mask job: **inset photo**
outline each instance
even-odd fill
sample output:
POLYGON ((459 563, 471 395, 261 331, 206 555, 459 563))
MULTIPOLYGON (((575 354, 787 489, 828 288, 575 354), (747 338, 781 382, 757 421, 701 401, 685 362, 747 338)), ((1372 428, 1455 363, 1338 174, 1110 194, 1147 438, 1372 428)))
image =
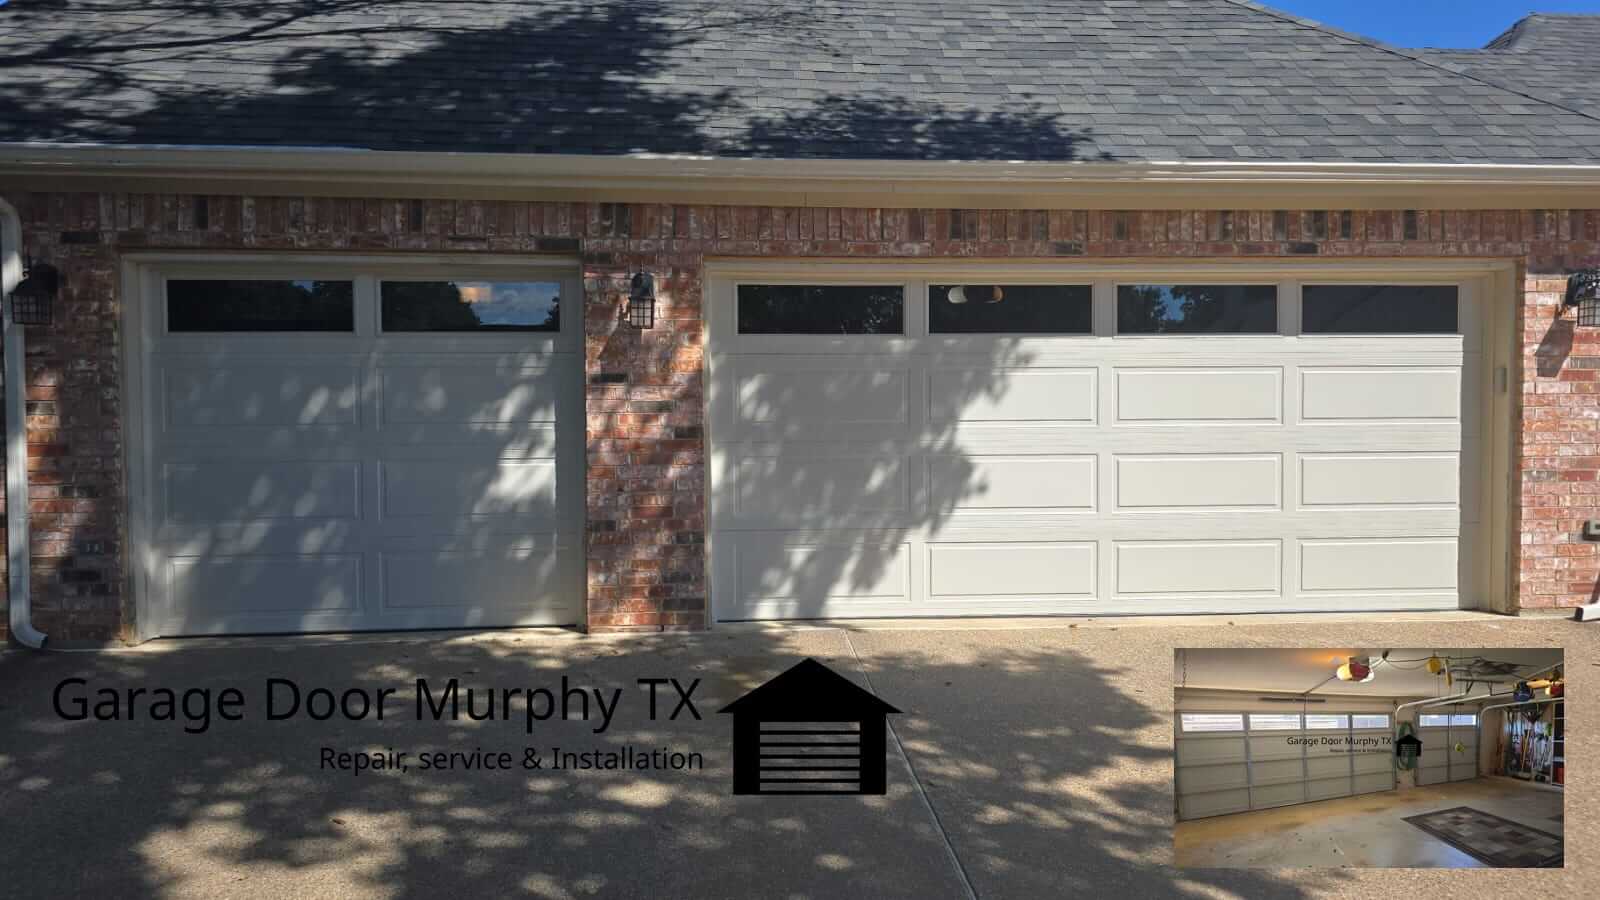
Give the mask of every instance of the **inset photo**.
POLYGON ((1175 650, 1175 863, 1181 867, 1310 867, 1543 868, 1563 866, 1564 794, 1567 760, 1564 654, 1560 648, 1205 649, 1175 650))

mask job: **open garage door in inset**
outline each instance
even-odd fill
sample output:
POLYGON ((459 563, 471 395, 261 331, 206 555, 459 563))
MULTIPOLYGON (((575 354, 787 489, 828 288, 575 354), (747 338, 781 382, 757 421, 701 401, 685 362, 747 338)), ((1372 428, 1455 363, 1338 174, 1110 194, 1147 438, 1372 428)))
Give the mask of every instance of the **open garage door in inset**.
POLYGON ((1263 704, 1244 710, 1224 711, 1219 703, 1200 704, 1194 711, 1180 709, 1175 724, 1177 806, 1179 819, 1193 819, 1395 789, 1395 777, 1390 715, 1357 701, 1348 703, 1305 704, 1305 713, 1299 704, 1263 704))
POLYGON ((1441 609, 1485 605, 1485 328, 1476 281, 1249 277, 1243 270, 1042 277, 1037 273, 873 276, 871 267, 852 267, 833 278, 744 275, 713 280, 710 291, 712 603, 722 620, 823 617, 1441 609))
POLYGON ((145 270, 140 308, 138 417, 143 587, 159 634, 274 632, 573 623, 582 618, 583 419, 579 320, 561 304, 582 296, 572 270, 499 265, 391 265, 363 268, 348 264, 286 261, 233 265, 186 264, 145 270))

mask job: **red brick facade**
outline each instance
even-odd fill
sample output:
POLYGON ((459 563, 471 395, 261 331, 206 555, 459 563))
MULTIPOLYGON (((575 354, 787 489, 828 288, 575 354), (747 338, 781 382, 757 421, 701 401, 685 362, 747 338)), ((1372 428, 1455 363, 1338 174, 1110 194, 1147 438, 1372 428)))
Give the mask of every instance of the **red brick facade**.
POLYGON ((1600 516, 1600 333, 1555 321, 1567 270, 1600 264, 1600 211, 1076 211, 806 208, 19 192, 4 195, 20 211, 28 252, 61 266, 66 279, 53 326, 29 329, 27 361, 35 622, 57 639, 130 637, 134 612, 127 582, 123 399, 120 395, 119 253, 155 249, 564 254, 582 257, 586 290, 588 626, 599 631, 703 628, 707 619, 702 263, 706 257, 949 258, 1496 258, 1516 261, 1523 278, 1521 372, 1519 464, 1514 511, 1520 608, 1571 606, 1594 598, 1600 573, 1600 544, 1580 541, 1582 522, 1600 516), (619 326, 627 275, 643 269, 658 275, 658 323, 646 333, 619 326))

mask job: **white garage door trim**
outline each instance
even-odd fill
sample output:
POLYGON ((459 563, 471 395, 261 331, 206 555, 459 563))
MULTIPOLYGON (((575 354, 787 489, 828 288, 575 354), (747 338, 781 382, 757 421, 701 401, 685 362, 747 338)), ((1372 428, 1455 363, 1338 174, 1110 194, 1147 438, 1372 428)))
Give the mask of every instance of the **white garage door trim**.
MULTIPOLYGON (((1440 597, 1368 598, 1360 587, 1322 593, 1319 605, 1287 603, 1307 546, 1319 551, 1325 564, 1339 555, 1338 527, 1329 527, 1326 541, 1262 542, 1244 534, 1239 510, 1219 506, 1202 513, 1162 510, 1141 511, 1150 533, 1135 539, 1124 533, 1110 546, 1088 534, 1067 542, 1059 533, 1041 531, 1041 551, 1080 548, 1087 558, 1160 550, 1173 533, 1202 534, 1240 554, 1256 552, 1282 561, 1280 582, 1252 594, 1229 589, 1225 608, 1196 595, 1162 597, 1161 585, 1119 586, 1112 565, 1099 564, 1096 578, 1068 596, 991 598, 980 604, 930 604, 910 611, 904 601, 873 601, 870 594, 892 589, 921 597, 933 560, 909 557, 915 541, 903 528, 875 528, 873 518, 803 528, 754 551, 802 565, 878 540, 887 561, 861 583, 862 600, 824 605, 767 600, 741 607, 731 602, 740 566, 728 529, 738 517, 727 487, 734 480, 727 448, 737 400, 728 379, 738 357, 771 356, 773 365, 798 371, 866 371, 865 358, 925 357, 957 369, 964 359, 990 361, 998 351, 1026 353, 1060 373, 1078 364, 1092 374, 1090 418, 1100 422, 1115 410, 1112 377, 1133 378, 1169 337, 1114 335, 1117 283, 1264 283, 1278 287, 1277 335, 1217 335, 1189 341, 1184 359, 1215 373, 1261 352, 1263 337, 1278 343, 1298 335, 1302 286, 1307 283, 1459 285, 1462 328, 1472 345, 1422 350, 1403 367, 1423 374, 1433 359, 1461 360, 1464 394, 1476 400, 1462 410, 1462 433, 1476 433, 1479 464, 1463 472, 1464 510, 1476 500, 1476 529, 1457 554, 1460 606, 1504 610, 1509 599, 1508 468, 1511 434, 1507 391, 1515 300, 1509 264, 1496 261, 1180 262, 1164 260, 1110 264, 875 263, 718 261, 708 265, 707 286, 710 593, 715 619, 968 615, 1151 613, 1455 608, 1440 597), (928 336, 926 328, 926 286, 947 283, 1093 284, 1094 334, 1080 337, 928 336), (899 284, 906 292, 904 337, 736 335, 734 317, 736 286, 740 284, 899 284), (1117 603, 1118 594, 1139 594, 1139 603, 1117 603), (1098 355, 1085 365, 1081 353, 1092 345, 1098 355)), ((1364 357, 1396 366, 1393 343, 1384 338, 1319 336, 1299 339, 1297 352, 1303 375, 1338 375, 1341 366, 1364 357)), ((1103 459, 1106 447, 1086 431, 1081 439, 1054 433, 1049 453, 1080 444, 1091 469, 1100 505, 1115 502, 1115 474, 1103 459)), ((1031 451, 1027 429, 989 430, 965 443, 993 456, 1031 451)), ((986 523, 970 518, 946 523, 939 539, 948 552, 983 546, 986 523)), ((1142 425, 1139 449, 1181 455, 1187 444, 1182 427, 1142 425)), ((1291 514, 1310 534, 1332 513, 1305 507, 1291 514)), ((1383 520, 1405 533, 1407 518, 1437 515, 1420 507, 1383 520)), ((1279 467, 1279 504, 1301 475, 1279 467)), ((836 451, 849 449, 853 437, 850 425, 831 432, 836 451)), ((778 453, 778 429, 769 437, 740 434, 744 447, 765 442, 778 453)), ((1026 511, 1009 510, 1001 515, 1011 527, 1029 527, 1026 511)), ((909 403, 925 405, 927 388, 911 378, 909 403)), ((1298 407, 1295 396, 1286 396, 1273 424, 1298 407)), ((1116 448, 1120 466, 1139 462, 1131 448, 1116 448)), ((857 440, 863 454, 876 453, 868 440, 857 440)), ((1284 450, 1293 450, 1294 434, 1286 434, 1284 450)), ((1400 435, 1395 446, 1403 450, 1410 438, 1400 435)), ((918 487, 905 489, 914 503, 918 487)))
POLYGON ((232 633, 579 623, 584 619, 582 314, 564 314, 558 332, 383 333, 379 321, 379 284, 385 280, 558 282, 563 296, 582 298, 579 263, 570 259, 426 255, 230 254, 156 253, 127 256, 122 269, 123 389, 127 450, 130 581, 140 638, 193 633, 232 633), (226 625, 183 618, 162 591, 154 474, 159 386, 152 374, 152 354, 162 347, 176 356, 270 362, 284 353, 284 334, 164 334, 165 281, 173 277, 220 279, 333 279, 354 281, 354 332, 293 334, 295 353, 326 354, 355 369, 361 378, 356 421, 381 424, 378 376, 408 368, 404 362, 419 359, 444 380, 459 374, 464 395, 489 365, 505 383, 524 375, 532 390, 555 392, 511 408, 498 400, 472 409, 513 417, 506 422, 474 415, 455 425, 449 415, 411 425, 399 421, 389 435, 356 434, 348 440, 377 446, 375 471, 398 462, 450 461, 453 446, 494 439, 488 432, 524 427, 526 439, 495 446, 498 470, 522 460, 554 465, 565 488, 556 490, 553 508, 529 495, 539 485, 512 484, 491 513, 474 508, 458 516, 428 508, 428 519, 407 527, 392 515, 375 515, 373 504, 384 502, 365 470, 356 493, 364 525, 384 542, 353 583, 364 597, 359 610, 303 613, 299 627, 285 626, 290 614, 236 614, 226 625), (525 607, 519 598, 493 596, 437 606, 421 597, 417 606, 374 609, 367 603, 392 575, 377 569, 386 550, 398 563, 428 557, 461 570, 463 585, 490 577, 478 562, 541 560, 541 600, 525 607), (552 404, 561 427, 543 421, 545 404, 552 404))

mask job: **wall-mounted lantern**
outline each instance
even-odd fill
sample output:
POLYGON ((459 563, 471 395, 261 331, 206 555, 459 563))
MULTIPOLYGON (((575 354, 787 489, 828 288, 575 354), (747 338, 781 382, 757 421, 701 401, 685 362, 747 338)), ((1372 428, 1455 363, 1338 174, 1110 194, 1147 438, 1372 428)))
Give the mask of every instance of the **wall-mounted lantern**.
POLYGON ((655 322, 655 294, 654 277, 651 273, 641 272, 632 276, 626 315, 628 323, 634 327, 642 329, 651 329, 655 322))
POLYGON ((1568 286, 1563 305, 1563 311, 1568 307, 1577 307, 1576 325, 1583 327, 1600 327, 1600 268, 1577 272, 1569 278, 1568 286))
POLYGON ((59 271, 48 263, 35 263, 30 259, 25 262, 23 279, 14 290, 9 299, 9 313, 14 324, 23 325, 47 325, 51 323, 53 302, 59 288, 59 271))

